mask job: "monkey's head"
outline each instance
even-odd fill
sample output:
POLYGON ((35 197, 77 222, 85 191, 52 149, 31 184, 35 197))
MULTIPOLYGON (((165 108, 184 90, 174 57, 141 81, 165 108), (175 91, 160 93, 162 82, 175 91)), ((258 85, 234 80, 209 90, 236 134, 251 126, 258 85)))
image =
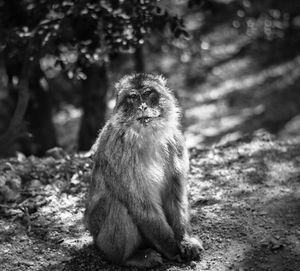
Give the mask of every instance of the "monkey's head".
POLYGON ((116 119, 120 123, 137 128, 139 130, 145 128, 162 128, 169 124, 178 126, 179 111, 176 100, 171 90, 167 88, 165 79, 161 76, 150 74, 133 74, 122 78, 115 86, 117 96, 116 105, 114 111, 116 119))

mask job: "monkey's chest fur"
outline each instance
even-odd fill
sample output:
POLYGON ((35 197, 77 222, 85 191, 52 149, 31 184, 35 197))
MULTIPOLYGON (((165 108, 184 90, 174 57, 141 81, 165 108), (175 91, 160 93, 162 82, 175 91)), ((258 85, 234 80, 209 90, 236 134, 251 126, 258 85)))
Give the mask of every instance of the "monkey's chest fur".
POLYGON ((114 180, 116 186, 125 186, 127 191, 131 191, 140 194, 140 196, 145 198, 150 197, 156 197, 158 202, 164 192, 167 181, 174 171, 179 170, 180 163, 176 163, 175 146, 175 141, 172 131, 163 130, 155 133, 150 133, 145 129, 144 133, 137 133, 133 130, 129 129, 117 129, 109 125, 102 132, 99 143, 98 162, 100 169, 101 178, 106 185, 108 180, 114 180))

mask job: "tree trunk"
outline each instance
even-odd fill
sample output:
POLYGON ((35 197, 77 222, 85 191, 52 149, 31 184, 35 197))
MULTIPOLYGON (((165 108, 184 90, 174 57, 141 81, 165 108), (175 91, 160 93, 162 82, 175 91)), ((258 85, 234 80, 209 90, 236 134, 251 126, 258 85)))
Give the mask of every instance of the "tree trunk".
POLYGON ((145 72, 145 63, 144 59, 143 46, 138 46, 134 49, 136 49, 134 55, 135 70, 137 73, 141 73, 145 72))
POLYGON ((92 145, 97 137, 99 129, 103 127, 105 122, 106 104, 106 96, 108 89, 108 83, 107 70, 105 64, 101 65, 94 64, 86 69, 87 78, 83 84, 82 97, 82 101, 83 115, 81 121, 81 125, 79 133, 79 140, 78 144, 79 150, 85 151, 90 149, 92 145))
POLYGON ((3 156, 11 154, 9 152, 10 148, 16 140, 20 137, 24 135, 22 123, 28 104, 30 96, 28 85, 28 79, 30 67, 31 66, 29 60, 27 59, 29 54, 30 49, 28 45, 27 51, 25 53, 25 60, 22 66, 22 69, 19 78, 19 82, 17 87, 18 93, 18 98, 16 108, 10 121, 7 129, 0 137, 0 156, 3 156))
POLYGON ((52 119, 52 105, 51 94, 48 90, 43 88, 40 83, 41 77, 42 79, 44 75, 38 63, 33 68, 33 71, 31 77, 29 81, 29 86, 32 94, 32 98, 25 116, 25 119, 28 123, 28 129, 32 136, 31 140, 22 141, 22 151, 27 154, 44 155, 47 150, 56 146, 57 146, 57 141, 55 128, 52 119))

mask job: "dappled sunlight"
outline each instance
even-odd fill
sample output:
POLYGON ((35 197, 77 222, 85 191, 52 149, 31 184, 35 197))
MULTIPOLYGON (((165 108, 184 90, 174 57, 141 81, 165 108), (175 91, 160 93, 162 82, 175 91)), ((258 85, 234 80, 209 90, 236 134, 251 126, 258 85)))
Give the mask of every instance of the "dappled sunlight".
MULTIPOLYGON (((252 57, 247 56, 239 59, 235 59, 229 60, 225 63, 220 65, 216 65, 211 71, 211 72, 212 73, 207 76, 213 78, 211 79, 218 78, 214 80, 221 80, 222 79, 227 80, 236 78, 238 76, 242 76, 246 73, 251 72, 251 65, 255 65, 255 63, 253 63, 253 59, 250 58, 252 57)), ((211 100, 217 98, 217 93, 214 93, 211 97, 207 97, 211 100)))
MULTIPOLYGON (((280 187, 279 184, 283 184, 291 180, 291 178, 298 174, 300 174, 300 169, 296 167, 294 161, 286 161, 282 162, 272 161, 268 161, 267 166, 268 168, 268 172, 267 177, 269 180, 270 185, 272 185, 280 187)), ((289 190, 290 193, 293 190, 289 190)))
POLYGON ((246 91, 250 88, 254 87, 255 85, 259 86, 268 80, 275 79, 280 76, 287 75, 285 79, 282 84, 286 84, 297 77, 300 73, 300 58, 299 56, 294 59, 285 63, 279 65, 275 65, 268 68, 264 70, 248 75, 242 76, 241 78, 237 78, 226 80, 217 87, 213 87, 209 89, 201 89, 198 94, 195 94, 193 98, 197 103, 204 103, 208 101, 214 100, 218 100, 222 98, 229 93, 238 89, 242 92, 246 91))
MULTIPOLYGON (((296 82, 300 75, 300 58, 299 56, 294 59, 278 65, 274 65, 260 71, 246 75, 236 78, 228 79, 220 83, 217 87, 211 86, 207 83, 201 86, 198 93, 194 93, 188 103, 188 107, 185 110, 185 122, 187 143, 189 147, 199 144, 226 142, 231 139, 238 139, 246 130, 251 128, 247 123, 249 119, 259 123, 260 119, 263 121, 262 115, 265 114, 266 120, 274 118, 281 118, 280 114, 270 115, 270 106, 267 102, 268 96, 279 93, 296 82), (254 104, 255 99, 261 104, 254 104), (244 106, 238 104, 239 99, 244 106), (251 94, 253 100, 249 100, 251 94)), ((226 67, 220 66, 219 70, 227 74, 230 66, 226 67)), ((278 109, 284 111, 284 107, 278 109)), ((244 69, 248 66, 244 64, 244 69)), ((289 110, 294 110, 291 106, 289 110)), ((250 67, 253 65, 249 62, 250 67)))
POLYGON ((38 217, 38 219, 34 222, 48 228, 48 231, 46 237, 49 242, 60 242, 62 246, 68 248, 77 249, 91 242, 91 238, 85 229, 83 222, 83 208, 76 208, 76 212, 74 212, 74 206, 78 206, 78 201, 82 200, 77 195, 75 196, 63 194, 58 197, 52 196, 51 201, 47 206, 43 207, 40 211, 43 216, 38 217))
POLYGON ((279 133, 279 138, 284 139, 294 139, 298 141, 300 141, 300 115, 297 115, 289 121, 279 133))
POLYGON ((220 113, 220 111, 224 112, 226 109, 227 108, 225 104, 224 103, 222 104, 217 105, 215 104, 205 104, 202 106, 195 107, 188 109, 185 110, 185 117, 187 120, 188 121, 195 119, 204 121, 215 116, 218 108, 220 113))
POLYGON ((78 225, 82 226, 83 216, 83 199, 76 195, 64 194, 58 195, 54 195, 49 197, 50 203, 46 206, 42 207, 41 211, 44 215, 52 218, 58 225, 61 224, 68 227, 78 225), (77 212, 78 213, 74 214, 74 206, 77 206, 77 212))
POLYGON ((242 124, 247 121, 249 117, 261 114, 264 110, 264 105, 259 105, 253 108, 245 108, 240 111, 235 113, 236 114, 229 115, 228 111, 229 111, 228 107, 223 103, 219 105, 212 104, 196 107, 186 111, 186 116, 189 120, 195 123, 190 125, 185 133, 186 141, 188 147, 191 147, 203 144, 204 140, 207 138, 217 136, 221 133, 224 133, 223 137, 218 140, 223 143, 232 140, 240 138, 242 134, 238 131, 235 131, 235 127, 242 124), (233 131, 228 133, 227 131, 233 131))
POLYGON ((90 244, 92 243, 92 239, 91 235, 87 232, 84 233, 86 234, 82 234, 81 236, 70 237, 70 236, 64 238, 64 246, 66 246, 71 247, 75 249, 79 249, 83 247, 82 246, 86 244, 90 244))
POLYGON ((257 195, 252 200, 259 198, 261 202, 266 202, 280 195, 292 193, 297 181, 300 172, 299 170, 300 160, 288 161, 285 157, 289 153, 289 149, 286 145, 275 144, 266 137, 263 141, 260 140, 262 135, 258 135, 254 140, 248 143, 242 143, 231 147, 227 146, 226 152, 213 148, 195 158, 192 155, 191 162, 191 172, 193 176, 190 180, 190 196, 196 200, 203 198, 213 198, 225 204, 237 197, 245 195, 251 199, 253 194, 257 195), (231 188, 227 191, 222 188, 226 186, 231 188), (290 188, 285 188, 288 181, 290 188))

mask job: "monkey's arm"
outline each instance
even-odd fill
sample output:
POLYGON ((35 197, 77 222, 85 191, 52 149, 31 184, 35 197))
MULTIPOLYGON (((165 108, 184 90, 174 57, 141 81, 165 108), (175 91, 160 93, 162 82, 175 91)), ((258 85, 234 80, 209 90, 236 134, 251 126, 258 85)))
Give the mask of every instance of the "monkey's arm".
POLYGON ((181 256, 185 259, 192 259, 198 257, 199 253, 203 249, 200 241, 196 238, 191 236, 191 230, 189 220, 189 207, 185 181, 188 169, 188 159, 187 152, 184 146, 183 137, 177 136, 174 141, 169 144, 169 155, 170 153, 169 161, 170 161, 167 179, 168 185, 166 186, 164 206, 164 210, 167 218, 167 220, 174 232, 175 237, 180 243, 181 256))
POLYGON ((110 175, 107 182, 105 182, 105 189, 107 189, 110 195, 123 204, 127 209, 133 220, 138 227, 143 237, 150 243, 168 259, 177 259, 180 252, 179 249, 178 243, 174 237, 173 230, 167 222, 165 215, 160 205, 153 200, 144 197, 142 191, 138 191, 123 181, 115 174, 114 169, 110 166, 109 162, 102 158, 100 161, 97 161, 94 169, 96 171, 94 175, 97 179, 101 176, 101 172, 105 172, 110 175))
POLYGON ((186 187, 186 183, 185 182, 189 165, 187 150, 184 144, 184 139, 181 133, 179 132, 174 136, 173 140, 169 141, 168 146, 168 168, 166 176, 167 185, 166 185, 163 198, 165 199, 163 207, 167 218, 168 222, 173 230, 177 240, 182 240, 186 234, 190 233, 189 222, 189 210, 186 187))
POLYGON ((174 232, 175 238, 178 240, 182 240, 186 235, 190 234, 189 217, 188 203, 187 199, 186 190, 183 183, 183 176, 178 175, 174 175, 168 179, 169 184, 165 193, 166 193, 164 205, 164 209, 167 219, 167 220, 174 232))
MULTIPOLYGON (((191 230, 189 220, 189 215, 187 198, 184 186, 182 187, 183 191, 179 192, 180 190, 175 191, 167 193, 172 196, 167 199, 164 205, 164 209, 166 213, 167 220, 174 232, 175 237, 179 244, 181 258, 185 260, 191 260, 199 257, 200 253, 203 249, 202 245, 198 238, 191 235, 191 230)), ((174 184, 170 186, 173 189, 180 189, 180 187, 176 186, 176 182, 178 184, 184 180, 179 181, 180 176, 174 176, 171 180, 174 184)))

